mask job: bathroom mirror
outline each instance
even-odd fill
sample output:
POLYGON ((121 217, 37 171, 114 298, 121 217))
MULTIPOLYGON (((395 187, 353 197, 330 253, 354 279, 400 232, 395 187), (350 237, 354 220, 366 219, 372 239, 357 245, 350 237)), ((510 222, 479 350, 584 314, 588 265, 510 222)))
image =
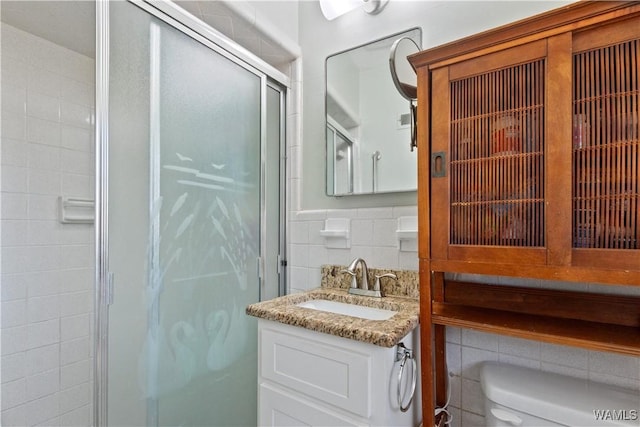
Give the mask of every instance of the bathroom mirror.
MULTIPOLYGON (((410 144, 412 131, 411 104, 398 90, 390 71, 390 52, 395 42, 405 37, 420 47, 422 34, 421 29, 416 28, 329 56, 326 60, 326 150, 327 194, 334 196, 415 191, 417 187, 417 155, 406 147, 410 144)), ((401 65, 404 50, 397 48, 396 61, 401 65)), ((401 48, 405 48, 405 42, 401 42, 401 48)), ((405 55, 406 65, 410 67, 405 55)))

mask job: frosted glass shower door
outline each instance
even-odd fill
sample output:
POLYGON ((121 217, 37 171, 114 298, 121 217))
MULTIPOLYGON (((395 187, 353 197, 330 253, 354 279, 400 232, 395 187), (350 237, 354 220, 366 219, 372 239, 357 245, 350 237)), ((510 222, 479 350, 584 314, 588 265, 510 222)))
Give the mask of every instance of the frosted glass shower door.
POLYGON ((256 323, 244 313, 246 305, 260 300, 257 270, 260 242, 260 189, 261 93, 265 79, 126 2, 110 2, 111 35, 110 39, 109 264, 114 276, 113 304, 109 307, 108 378, 108 425, 245 426, 256 424, 256 323))

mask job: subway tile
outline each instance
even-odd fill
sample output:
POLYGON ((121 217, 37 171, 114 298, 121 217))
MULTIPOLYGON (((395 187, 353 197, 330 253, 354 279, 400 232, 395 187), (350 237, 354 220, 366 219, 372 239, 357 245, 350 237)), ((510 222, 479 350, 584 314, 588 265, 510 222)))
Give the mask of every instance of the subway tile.
POLYGON ((33 220, 58 220, 58 194, 28 194, 28 219, 33 220))
POLYGON ((73 293, 83 291, 93 291, 94 281, 94 269, 92 265, 90 268, 82 268, 63 270, 59 271, 60 292, 67 293, 73 293))
POLYGON ((484 396, 481 387, 480 382, 463 378, 462 380, 461 403, 461 407, 466 411, 481 415, 484 415, 484 396))
POLYGON ((2 111, 2 126, 0 126, 0 136, 4 139, 14 139, 20 141, 24 140, 27 133, 27 118, 22 114, 18 114, 7 111, 2 111))
POLYGON ((58 394, 52 394, 27 403, 26 402, 27 422, 28 425, 35 425, 54 418, 58 415, 59 402, 59 398, 58 394))
POLYGON ((1 266, 1 271, 5 274, 23 273, 27 271, 30 261, 30 248, 25 246, 16 246, 12 247, 2 247, 2 257, 0 258, 1 266))
POLYGON ((60 104, 60 122, 67 125, 90 129, 92 121, 91 120, 91 107, 78 104, 72 102, 62 101, 60 104))
POLYGON ((636 380, 640 380, 640 358, 636 357, 610 353, 598 352, 593 351, 589 353, 589 367, 590 375, 596 374, 603 374, 628 378, 636 380))
POLYGON ((62 54, 65 49, 62 47, 48 40, 38 37, 30 37, 30 48, 29 63, 35 67, 41 68, 51 72, 58 73, 60 69, 62 61, 62 54))
MULTIPOLYGON (((90 152, 93 141, 93 137, 91 129, 72 126, 63 123, 60 128, 61 136, 60 144, 62 148, 78 151, 86 152, 90 152)), ((90 158, 89 161, 92 162, 94 158, 90 158)))
MULTIPOLYGON (((9 57, 3 47, 2 52, 2 84, 7 84, 18 87, 25 88, 27 87, 28 64, 25 62, 23 57, 9 57)), ((3 41, 2 46, 6 45, 3 41)))
POLYGON ((0 376, 3 383, 15 381, 25 377, 26 373, 25 364, 25 352, 20 352, 5 356, 2 356, 0 363, 0 370, 1 372, 0 376))
POLYGON ((1 195, 2 200, 1 207, 1 220, 12 219, 23 219, 27 218, 28 195, 21 193, 11 193, 3 192, 1 195))
POLYGON ((25 281, 27 286, 29 298, 32 298, 51 295, 55 295, 59 293, 61 289, 60 282, 60 272, 56 271, 46 271, 42 272, 38 271, 25 273, 25 281))
POLYGON ((0 145, 1 157, 1 164, 16 167, 27 167, 28 152, 26 148, 27 146, 25 142, 26 141, 7 138, 2 138, 0 145))
POLYGON ((380 268, 393 269, 398 269, 398 253, 397 248, 393 247, 373 247, 371 255, 367 258, 367 262, 369 259, 372 267, 380 268))
POLYGON ((418 211, 417 206, 396 206, 392 208, 393 210, 393 218, 397 218, 407 216, 416 216, 418 215, 418 211))
POLYGON ((457 327, 447 326, 446 329, 446 342, 449 343, 457 344, 461 344, 461 329, 457 327))
MULTIPOLYGON (((23 404, 12 408, 7 410, 3 410, 1 416, 0 425, 7 427, 13 426, 18 427, 23 427, 28 424, 26 424, 26 405, 23 404)), ((3 59, 4 62, 4 56, 3 59)))
POLYGON ((308 245, 309 251, 309 267, 314 267, 319 268, 319 267, 328 263, 328 250, 326 247, 319 245, 308 245))
POLYGON ((289 243, 298 244, 308 244, 309 240, 309 223, 305 221, 296 221, 289 223, 289 243))
POLYGON ((24 273, 19 273, 17 274, 2 274, 0 277, 0 284, 1 300, 4 302, 27 298, 27 285, 26 278, 24 273))
POLYGON ((534 369, 540 370, 541 364, 540 359, 535 359, 519 356, 509 354, 499 353, 498 361, 501 363, 534 369))
POLYGON ((91 368, 92 365, 90 360, 82 360, 82 361, 61 367, 61 378, 60 389, 65 390, 83 383, 90 382, 91 368))
POLYGON ((462 329, 462 345, 468 347, 472 347, 487 350, 494 352, 499 352, 499 336, 497 335, 479 332, 473 330, 467 329, 462 329))
POLYGON ((59 299, 58 295, 49 295, 51 296, 33 297, 29 298, 27 305, 27 316, 30 323, 45 321, 55 319, 59 317, 60 310, 59 303, 59 299))
POLYGON ((58 74, 50 70, 40 67, 30 65, 28 68, 28 72, 27 76, 28 80, 28 92, 36 92, 54 97, 58 97, 60 93, 60 86, 62 77, 58 74))
MULTIPOLYGON (((56 393, 59 389, 59 381, 60 375, 58 366, 55 369, 27 377, 26 381, 27 389, 27 401, 31 401, 37 399, 56 393)), ((52 414, 53 417, 58 414, 52 414)))
POLYGON ((92 86, 95 84, 95 63, 94 59, 69 50, 64 50, 62 54, 63 56, 63 61, 59 72, 65 77, 92 86))
POLYGON ((68 173, 62 173, 62 194, 69 196, 89 198, 94 198, 94 190, 93 181, 91 176, 68 173))
POLYGON ((589 351, 575 347, 564 346, 542 343, 541 346, 541 360, 551 364, 567 366, 572 368, 586 370, 588 369, 589 351))
POLYGON ((368 245, 370 246, 373 245, 374 237, 374 220, 365 220, 355 219, 351 221, 351 241, 353 245, 361 246, 368 245))
POLYGON ((461 410, 461 427, 480 427, 486 425, 484 416, 477 414, 465 410, 461 410))
POLYGON ((499 353, 470 347, 461 347, 462 353, 462 374, 463 378, 479 381, 479 367, 481 362, 488 361, 499 361, 499 353))
POLYGON ((27 304, 26 299, 21 299, 19 300, 7 301, 1 303, 1 322, 2 328, 12 328, 26 325, 27 321, 26 310, 27 304))
POLYGON ((26 110, 28 116, 52 122, 57 122, 60 118, 60 102, 57 96, 52 96, 33 91, 29 91, 26 101, 26 110))
POLYGON ((93 244, 94 234, 94 228, 93 224, 60 224, 59 221, 56 225, 58 229, 58 243, 62 245, 89 245, 93 244))
POLYGON ((59 147, 32 143, 28 143, 28 168, 46 171, 59 171, 61 164, 61 151, 59 147))
POLYGON ((86 266, 93 265, 95 256, 94 249, 91 245, 66 245, 60 247, 61 259, 59 265, 59 269, 63 270, 70 269, 86 268, 86 266))
POLYGON ((356 209, 330 209, 332 210, 327 210, 327 218, 347 218, 352 219, 357 217, 358 215, 358 210, 356 209))
POLYGON ((357 209, 357 217, 365 219, 389 219, 393 218, 393 208, 389 207, 390 208, 363 208, 357 209))
MULTIPOLYGON (((85 107, 91 107, 95 105, 94 85, 85 83, 72 79, 61 76, 60 97, 65 103, 73 103, 85 107)), ((86 122, 83 126, 87 126, 86 122)))
POLYGON ((22 246, 27 244, 27 232, 28 222, 24 220, 0 220, 0 230, 2 245, 5 246, 22 246))
POLYGON ((460 376, 462 369, 462 350, 460 345, 448 343, 446 346, 447 370, 450 373, 456 376, 460 376))
POLYGON ((18 380, 5 383, 1 384, 1 394, 2 396, 1 407, 3 411, 10 408, 17 406, 25 402, 27 394, 26 379, 23 378, 18 380))
POLYGON ((343 265, 347 265, 353 258, 351 249, 327 249, 327 260, 328 264, 343 265))
MULTIPOLYGON (((60 407, 60 413, 63 414, 89 405, 92 392, 89 383, 85 383, 75 386, 61 392, 59 401, 60 407)), ((74 424, 72 425, 88 425, 90 424, 74 424)))
POLYGON ((309 231, 309 239, 308 243, 312 245, 325 245, 325 237, 321 236, 320 231, 324 229, 324 221, 308 221, 309 231))
POLYGON ((291 244, 290 249, 288 260, 288 264, 294 266, 301 267, 305 267, 309 266, 309 246, 305 245, 291 244))
POLYGON ((419 271, 419 260, 417 252, 398 252, 399 262, 399 269, 404 270, 415 271, 419 271))
POLYGON ((1 188, 2 192, 22 193, 26 193, 28 190, 29 169, 22 167, 17 167, 9 165, 2 165, 1 171, 1 188))
POLYGON ((290 288, 294 288, 300 290, 304 289, 306 287, 309 280, 309 273, 307 267, 291 267, 289 270, 289 280, 290 288))
POLYGON ((589 380, 614 386, 623 388, 635 392, 640 393, 640 381, 634 378, 624 377, 617 376, 604 373, 593 372, 589 372, 589 380))
POLYGON ((26 111, 26 90, 24 86, 16 85, 8 83, 4 78, 4 67, 3 72, 1 87, 2 94, 1 107, 2 114, 9 112, 14 113, 19 116, 23 116, 26 111))
POLYGON ((59 326, 59 320, 57 319, 27 325, 27 349, 34 349, 39 347, 51 345, 59 342, 60 337, 59 326))
POLYGON ((60 357, 60 345, 57 343, 28 350, 25 355, 26 359, 26 374, 30 376, 49 371, 59 367, 60 357))
POLYGON ((398 239, 396 234, 397 226, 397 220, 394 219, 384 220, 379 219, 374 221, 373 226, 373 246, 382 246, 393 247, 396 252, 397 252, 398 239))
POLYGON ((63 342, 79 338, 86 337, 91 335, 91 314, 82 314, 61 318, 61 339, 63 342))
POLYGON ((29 258, 26 267, 29 272, 54 270, 58 269, 62 263, 60 255, 60 247, 53 245, 49 246, 32 246, 28 248, 29 258))
POLYGON ((26 325, 12 328, 3 328, 0 335, 2 345, 0 347, 3 356, 23 352, 27 347, 27 333, 28 329, 26 325))
POLYGON ((31 169, 28 173, 28 184, 29 192, 34 194, 51 195, 57 195, 61 194, 61 175, 59 172, 50 170, 39 170, 31 169))
POLYGON ((29 52, 31 49, 31 44, 30 42, 32 38, 25 32, 5 23, 0 27, 2 40, 2 51, 3 56, 2 60, 4 61, 4 56, 6 55, 10 57, 22 58, 25 56, 25 52, 29 52))
POLYGON ((60 123, 53 121, 45 120, 33 117, 27 117, 26 138, 29 142, 55 146, 60 146, 60 123))
POLYGON ((506 336, 499 336, 499 352, 503 354, 539 360, 540 358, 541 346, 540 342, 506 336))
POLYGON ((75 339, 68 341, 62 342, 60 346, 60 364, 63 366, 81 361, 89 358, 90 352, 90 345, 91 341, 88 336, 81 338, 75 339))
POLYGON ((556 363, 541 362, 541 370, 545 371, 559 374, 571 377, 583 379, 588 379, 589 375, 588 370, 576 368, 564 365, 554 364, 556 363))
POLYGON ((91 425, 91 413, 89 404, 60 415, 60 427, 75 426, 80 426, 91 425))
POLYGON ((68 293, 60 295, 60 315, 63 317, 84 314, 91 312, 93 307, 93 296, 91 291, 68 293))
POLYGON ((45 221, 33 220, 28 222, 27 240, 30 245, 57 245, 60 241, 61 231, 58 226, 59 225, 57 221, 45 221))

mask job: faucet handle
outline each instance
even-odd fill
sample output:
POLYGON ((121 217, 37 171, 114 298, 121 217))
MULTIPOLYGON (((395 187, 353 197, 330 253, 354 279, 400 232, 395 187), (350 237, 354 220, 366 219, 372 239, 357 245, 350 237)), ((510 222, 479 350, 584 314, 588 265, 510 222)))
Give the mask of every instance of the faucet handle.
POLYGON ((344 273, 350 274, 352 278, 351 283, 351 288, 357 288, 357 283, 356 274, 355 272, 348 269, 344 269, 339 272, 344 273))
POLYGON ((387 274, 375 275, 375 278, 374 291, 379 291, 381 290, 380 279, 384 277, 388 277, 393 279, 397 282, 397 276, 393 273, 385 273, 387 274))

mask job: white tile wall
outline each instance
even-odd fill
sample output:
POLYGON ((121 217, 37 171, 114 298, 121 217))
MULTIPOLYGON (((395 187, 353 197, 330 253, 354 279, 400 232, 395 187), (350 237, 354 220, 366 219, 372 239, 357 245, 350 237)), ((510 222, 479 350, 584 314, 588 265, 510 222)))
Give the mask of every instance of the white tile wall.
MULTIPOLYGON (((484 425, 484 406, 478 371, 479 363, 486 361, 496 361, 534 368, 621 386, 640 392, 640 358, 585 350, 581 349, 477 332, 465 329, 447 328, 447 363, 450 374, 452 427, 471 426, 476 427, 484 425)), ((418 270, 417 252, 400 252, 395 234, 396 220, 399 216, 417 215, 416 207, 391 207, 389 208, 335 210, 299 211, 291 213, 289 224, 289 293, 301 292, 319 286, 321 265, 326 263, 337 264, 346 264, 356 256, 364 258, 370 267, 399 269, 418 270), (323 228, 325 218, 351 218, 352 249, 327 249, 319 232, 323 228)), ((580 290, 629 294, 637 294, 639 290, 622 287, 604 287, 590 284, 544 283, 537 280, 496 278, 499 283, 511 283, 525 286, 565 288, 578 286, 580 290)), ((482 280, 482 277, 464 277, 470 280, 482 280)))
POLYGON ((2 425, 90 425, 91 377, 93 258, 93 226, 62 224, 57 221, 57 196, 93 197, 93 170, 94 60, 2 23, 2 104, 1 151, 2 193, 0 221, 2 259, 1 280, 2 386, 2 425))

